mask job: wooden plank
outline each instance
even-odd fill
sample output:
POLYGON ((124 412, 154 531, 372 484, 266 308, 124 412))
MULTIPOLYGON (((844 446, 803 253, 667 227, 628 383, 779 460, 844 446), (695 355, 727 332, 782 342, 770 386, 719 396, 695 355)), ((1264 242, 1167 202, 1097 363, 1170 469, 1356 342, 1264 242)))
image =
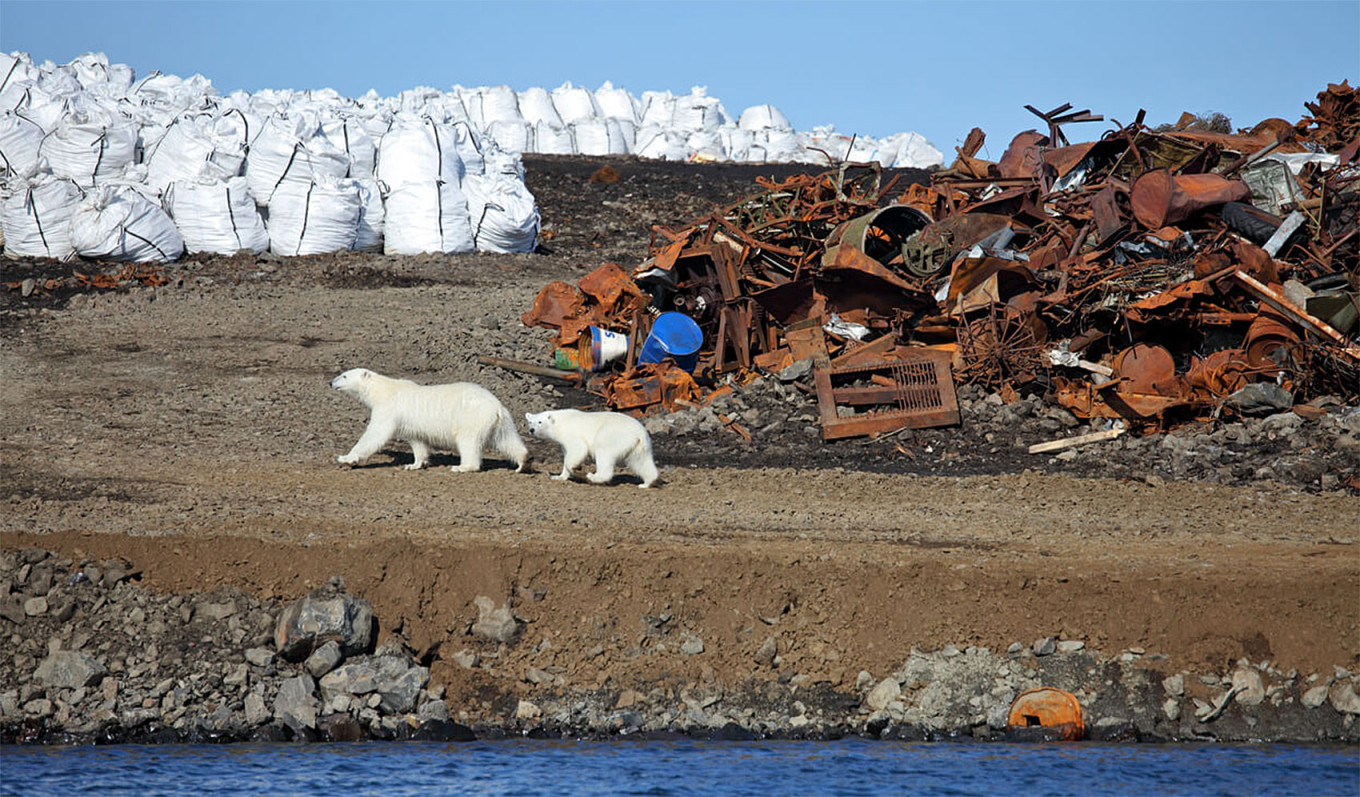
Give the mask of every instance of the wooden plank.
POLYGON ((1097 432, 1031 445, 1027 452, 1032 454, 1058 451, 1091 443, 1115 439, 1126 432, 1126 428, 1119 428, 1097 432))

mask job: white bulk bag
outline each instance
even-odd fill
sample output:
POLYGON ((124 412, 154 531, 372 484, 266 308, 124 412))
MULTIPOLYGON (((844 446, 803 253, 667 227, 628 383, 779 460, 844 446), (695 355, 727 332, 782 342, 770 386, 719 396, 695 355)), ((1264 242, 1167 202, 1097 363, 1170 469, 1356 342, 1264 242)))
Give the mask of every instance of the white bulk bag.
POLYGON ((509 85, 497 85, 480 90, 482 126, 483 130, 494 122, 515 122, 522 121, 523 117, 519 108, 517 94, 509 85))
POLYGON ((429 180, 422 182, 408 182, 389 187, 385 202, 384 254, 409 255, 427 253, 467 253, 475 250, 468 213, 466 196, 457 183, 429 180))
POLYGON ((306 184, 287 182, 279 186, 270 204, 266 226, 269 236, 271 253, 287 256, 300 256, 348 250, 354 247, 358 234, 363 204, 358 184, 354 180, 319 177, 316 182, 306 184))
POLYGON ((396 186, 408 182, 441 181, 457 185, 462 181, 465 169, 457 144, 458 134, 454 127, 436 122, 427 118, 421 120, 402 113, 395 119, 392 127, 379 141, 376 177, 380 182, 389 186, 396 186))
POLYGON ((524 182, 525 174, 521 155, 517 152, 500 150, 492 148, 485 153, 485 174, 489 176, 494 175, 511 175, 520 182, 524 182))
POLYGON ((245 173, 253 196, 262 207, 269 207, 275 193, 286 183, 305 189, 315 181, 328 178, 339 179, 352 169, 350 157, 336 146, 321 132, 318 118, 312 113, 301 113, 289 116, 275 116, 268 119, 252 145, 246 158, 245 173))
POLYGON ((900 139, 896 142, 895 157, 891 165, 896 168, 928 168, 932 166, 943 165, 944 161, 943 154, 924 137, 915 132, 899 133, 900 139))
POLYGON ((120 185, 100 185, 87 192, 72 215, 70 223, 72 243, 80 256, 104 260, 142 262, 169 262, 179 258, 185 250, 182 237, 165 211, 132 187, 120 185))
POLYGON ((732 161, 743 162, 757 161, 763 159, 763 149, 756 148, 755 152, 761 157, 752 158, 755 135, 752 131, 743 129, 737 126, 725 126, 719 132, 722 149, 732 161))
POLYGON ((640 106, 637 100, 626 90, 622 88, 616 88, 607 80, 594 94, 594 99, 602 115, 608 118, 624 120, 634 125, 638 122, 640 115, 640 106))
POLYGON ((482 146, 479 134, 466 122, 456 122, 451 125, 455 135, 455 148, 462 161, 465 174, 484 174, 484 162, 481 152, 482 146))
POLYGON ((574 154, 576 150, 574 135, 571 128, 554 125, 547 122, 541 122, 535 127, 534 136, 535 152, 554 155, 574 154))
POLYGON ((477 251, 500 253, 529 253, 535 250, 540 221, 534 198, 522 182, 508 175, 481 176, 473 175, 468 177, 465 186, 474 243, 477 251))
POLYGON ((641 111, 639 115, 639 129, 650 126, 665 128, 670 126, 674 112, 676 99, 669 91, 660 92, 650 91, 644 91, 641 97, 641 111))
POLYGON ((67 66, 75 75, 83 87, 87 89, 100 84, 105 84, 125 94, 132 84, 132 73, 130 68, 125 65, 115 65, 111 67, 107 57, 104 53, 87 53, 72 60, 67 66))
POLYGON ((376 145, 361 118, 347 116, 343 118, 329 117, 322 122, 322 131, 328 140, 349 156, 351 163, 349 170, 344 176, 356 179, 364 179, 373 177, 376 158, 376 145))
POLYGON ((741 113, 737 125, 743 130, 750 131, 770 129, 785 130, 791 130, 792 126, 787 118, 777 107, 768 104, 749 107, 741 113))
POLYGON ((3 204, 2 225, 5 232, 4 253, 12 257, 39 257, 67 261, 77 254, 71 240, 71 218, 78 205, 81 195, 80 188, 71 181, 44 172, 19 179, 11 185, 10 191, 3 204))
POLYGON ((353 249, 360 251, 382 251, 385 213, 380 189, 376 180, 368 178, 355 180, 359 190, 361 202, 361 210, 357 233, 353 249))
POLYGON ((658 127, 647 127, 638 131, 634 154, 643 157, 665 160, 678 161, 684 161, 688 159, 689 151, 686 145, 684 136, 658 127))
POLYGON ((704 88, 695 86, 689 94, 676 99, 670 125, 671 129, 686 133, 701 131, 716 131, 727 119, 719 101, 715 98, 708 97, 704 88))
POLYGON ((486 137, 491 139, 499 149, 517 152, 531 151, 533 127, 523 120, 515 121, 499 121, 490 123, 486 130, 486 137))
POLYGON ((116 175, 135 160, 137 144, 137 126, 129 119, 111 113, 93 102, 80 104, 63 117, 56 127, 43 141, 38 154, 45 159, 54 174, 68 178, 85 188, 100 181, 116 175))
POLYGON ((269 248, 269 237, 244 177, 237 176, 225 181, 210 179, 178 180, 170 184, 165 193, 164 203, 183 239, 187 251, 191 253, 206 252, 231 255, 246 248, 259 255, 269 248))
POLYGON ((685 145, 686 149, 695 156, 699 156, 705 160, 727 160, 729 151, 725 145, 720 129, 711 131, 700 131, 692 133, 686 138, 685 145))
MULTIPOLYGON (((765 151, 767 161, 781 163, 797 162, 804 159, 809 160, 802 148, 802 139, 800 133, 790 130, 767 129, 754 132, 753 146, 761 146, 765 151)), ((813 153, 819 162, 825 163, 825 158, 818 153, 813 153)))
POLYGON ((242 116, 233 113, 227 116, 215 118, 207 115, 184 115, 175 120, 146 160, 148 185, 158 192, 164 192, 171 182, 209 175, 224 180, 239 175, 244 163, 246 154, 246 128, 242 116))
POLYGON ((595 102, 591 91, 583 87, 575 87, 569 81, 551 92, 554 106, 563 123, 567 125, 601 115, 595 102))
POLYGON ((7 111, 0 115, 0 179, 31 172, 37 164, 39 148, 45 133, 40 126, 17 112, 7 111))
POLYGON ((552 96, 545 88, 534 87, 526 90, 518 95, 518 103, 522 116, 527 123, 536 126, 543 121, 553 125, 562 126, 562 121, 553 104, 552 96))
MULTIPOLYGON (((0 97, 4 97, 11 87, 23 81, 36 81, 40 75, 40 71, 33 63, 29 54, 21 52, 8 53, 0 52, 0 97)), ((8 109, 13 106, 0 106, 8 109)))
POLYGON ((579 154, 594 156, 627 154, 628 150, 620 132, 617 121, 599 118, 581 120, 572 126, 576 149, 579 154))

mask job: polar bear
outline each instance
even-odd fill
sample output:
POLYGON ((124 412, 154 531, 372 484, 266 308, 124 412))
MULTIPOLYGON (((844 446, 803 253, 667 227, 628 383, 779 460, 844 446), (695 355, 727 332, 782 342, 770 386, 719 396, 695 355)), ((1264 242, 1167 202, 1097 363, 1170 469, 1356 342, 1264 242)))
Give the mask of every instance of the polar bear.
POLYGON ((425 386, 409 380, 390 378, 364 368, 346 370, 330 382, 331 387, 354 396, 371 409, 368 426, 351 451, 336 458, 341 464, 355 464, 372 455, 394 438, 408 441, 415 460, 404 469, 415 470, 425 467, 432 447, 457 450, 461 462, 450 469, 455 472, 480 471, 483 451, 487 447, 513 460, 517 471, 524 470, 529 455, 508 411, 493 394, 481 386, 467 382, 425 386))
POLYGON ((572 409, 564 409, 525 414, 530 433, 535 437, 559 443, 563 448, 563 471, 553 479, 569 480, 574 470, 582 465, 588 456, 593 456, 596 466, 595 472, 587 477, 591 483, 604 484, 613 480, 616 464, 621 461, 642 480, 641 488, 650 488, 658 482, 659 474, 654 462, 650 437, 642 424, 630 416, 613 412, 584 412, 572 409))

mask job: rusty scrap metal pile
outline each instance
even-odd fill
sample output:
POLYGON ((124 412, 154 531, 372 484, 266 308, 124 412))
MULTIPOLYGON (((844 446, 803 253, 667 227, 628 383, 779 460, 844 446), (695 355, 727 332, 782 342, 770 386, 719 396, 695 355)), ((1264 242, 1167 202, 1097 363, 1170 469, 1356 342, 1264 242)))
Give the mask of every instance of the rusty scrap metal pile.
POLYGON ((1109 418, 1138 430, 1164 430, 1187 420, 1289 409, 1307 415, 1328 397, 1352 404, 1360 393, 1360 345, 1356 341, 1360 290, 1360 182, 1360 95, 1346 83, 1327 87, 1297 124, 1274 118, 1233 134, 1200 130, 1188 114, 1173 129, 1149 130, 1142 116, 1092 142, 1069 144, 1062 126, 1103 119, 1065 106, 1038 114, 1048 130, 1019 133, 997 163, 977 158, 985 136, 973 130, 950 168, 933 173, 928 186, 883 179, 875 168, 851 163, 819 176, 758 181, 763 191, 679 230, 654 226, 650 257, 630 273, 607 263, 573 286, 558 281, 543 288, 523 322, 553 329, 556 373, 577 375, 613 408, 631 411, 686 406, 762 373, 801 374, 805 391, 817 394, 824 439, 959 422, 954 380, 983 386, 1007 398, 1039 392, 1084 419, 1109 418), (701 348, 676 355, 651 329, 662 313, 681 313, 703 332, 701 348))

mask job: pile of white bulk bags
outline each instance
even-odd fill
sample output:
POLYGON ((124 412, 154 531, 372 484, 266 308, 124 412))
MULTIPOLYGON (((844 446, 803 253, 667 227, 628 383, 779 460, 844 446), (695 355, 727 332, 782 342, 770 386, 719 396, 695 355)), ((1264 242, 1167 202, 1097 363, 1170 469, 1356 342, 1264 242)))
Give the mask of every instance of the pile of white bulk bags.
MULTIPOLYGON (((827 163, 829 159, 875 160, 890 167, 942 164, 942 154, 916 133, 902 133, 880 139, 836 133, 832 125, 801 133, 772 105, 752 106, 735 118, 701 86, 680 95, 653 90, 636 95, 607 81, 595 91, 573 84, 517 91, 511 86, 414 88, 389 98, 370 92, 352 99, 329 89, 216 93, 207 77, 151 74, 137 80, 128 66, 109 63, 103 54, 85 54, 67 64, 36 63, 25 53, 0 54, 0 239, 14 256, 73 257, 69 222, 81 195, 90 195, 82 223, 126 210, 157 218, 143 204, 162 207, 191 252, 276 251, 286 255, 354 248, 400 253, 534 250, 539 217, 518 160, 499 153, 634 155, 655 159, 827 163), (109 185, 134 186, 142 196, 95 190, 109 185)), ((136 258, 146 254, 130 243, 110 246, 90 238, 83 249, 136 258)), ((156 258, 175 248, 157 237, 156 258)))
POLYGON ((147 262, 169 262, 179 258, 185 250, 182 237, 166 212, 131 185, 106 184, 89 189, 70 218, 70 237, 77 254, 91 258, 116 261, 147 262))

